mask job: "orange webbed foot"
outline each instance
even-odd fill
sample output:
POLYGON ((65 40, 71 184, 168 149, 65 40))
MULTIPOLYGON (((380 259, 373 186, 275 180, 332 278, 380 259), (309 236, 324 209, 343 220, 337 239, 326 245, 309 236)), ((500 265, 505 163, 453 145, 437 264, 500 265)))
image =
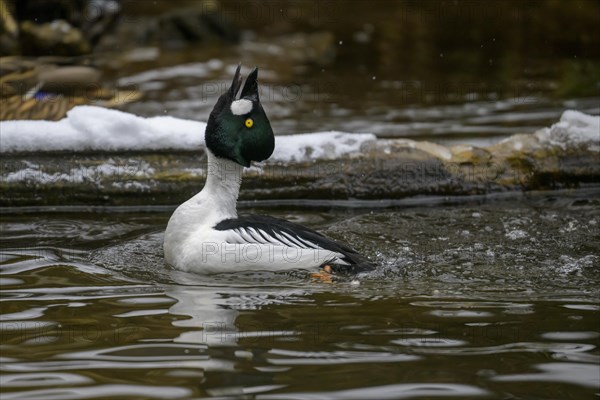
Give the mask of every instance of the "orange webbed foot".
POLYGON ((327 265, 325 265, 320 272, 316 273, 311 273, 311 277, 316 280, 319 280, 324 283, 329 283, 329 284, 333 283, 333 275, 331 266, 327 265))

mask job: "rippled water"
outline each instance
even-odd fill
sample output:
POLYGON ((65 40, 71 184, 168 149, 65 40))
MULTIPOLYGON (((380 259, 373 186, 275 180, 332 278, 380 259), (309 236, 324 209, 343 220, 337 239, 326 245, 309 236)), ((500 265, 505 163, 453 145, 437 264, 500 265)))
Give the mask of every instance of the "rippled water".
POLYGON ((311 282, 302 271, 289 274, 247 273, 207 277, 178 272, 163 266, 161 236, 170 213, 115 209, 84 213, 42 212, 2 216, 1 314, 0 331, 2 338, 1 369, 2 399, 144 398, 383 399, 448 397, 585 399, 598 396, 600 380, 600 306, 598 298, 600 283, 600 209, 596 190, 489 203, 395 209, 336 207, 245 209, 293 219, 349 242, 378 264, 377 272, 360 278, 360 283, 344 280, 331 284, 311 282))

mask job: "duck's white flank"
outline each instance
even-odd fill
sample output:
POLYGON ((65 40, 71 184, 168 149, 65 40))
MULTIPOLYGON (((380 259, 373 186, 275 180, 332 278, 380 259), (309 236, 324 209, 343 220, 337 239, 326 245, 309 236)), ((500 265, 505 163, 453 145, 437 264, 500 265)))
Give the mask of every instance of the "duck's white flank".
POLYGON ((240 100, 233 101, 231 105, 231 112, 235 115, 242 115, 250 113, 252 111, 253 105, 252 101, 245 99, 238 99, 240 100))
POLYGON ((331 260, 339 260, 343 255, 320 247, 313 243, 284 234, 272 234, 252 228, 228 230, 215 230, 215 225, 226 219, 237 218, 236 205, 242 178, 242 167, 235 162, 217 157, 207 148, 208 159, 207 180, 202 191, 178 207, 169 221, 165 234, 164 247, 165 259, 167 263, 181 270, 203 273, 230 272, 248 270, 268 270, 277 271, 295 269, 314 269, 331 260))

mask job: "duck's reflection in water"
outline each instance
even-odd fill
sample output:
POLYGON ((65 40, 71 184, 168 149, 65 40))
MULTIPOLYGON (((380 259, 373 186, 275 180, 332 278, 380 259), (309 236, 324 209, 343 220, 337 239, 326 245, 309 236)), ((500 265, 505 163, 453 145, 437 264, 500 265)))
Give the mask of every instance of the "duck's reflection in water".
POLYGON ((181 333, 174 341, 180 343, 200 343, 212 346, 236 346, 240 339, 266 336, 293 336, 299 334, 293 330, 283 329, 277 329, 273 326, 265 327, 263 323, 258 322, 246 321, 242 324, 238 319, 240 311, 257 309, 272 304, 284 304, 295 298, 306 296, 306 291, 299 288, 285 287, 262 286, 256 282, 237 282, 232 285, 231 276, 224 278, 222 276, 204 277, 177 271, 174 279, 179 282, 187 281, 187 285, 169 285, 165 287, 165 293, 178 301, 169 310, 169 314, 189 316, 189 319, 180 319, 173 322, 176 327, 190 327, 188 331, 181 333), (202 284, 190 285, 190 276, 193 282, 204 280, 202 284))

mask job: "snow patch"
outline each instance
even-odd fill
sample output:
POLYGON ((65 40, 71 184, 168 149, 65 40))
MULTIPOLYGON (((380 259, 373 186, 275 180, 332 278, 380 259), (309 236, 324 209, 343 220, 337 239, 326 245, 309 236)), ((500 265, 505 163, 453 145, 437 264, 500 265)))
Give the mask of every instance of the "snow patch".
MULTIPOLYGON (((78 106, 69 111, 66 118, 59 121, 0 121, 0 153, 21 152, 66 151, 106 151, 177 150, 199 150, 204 147, 204 133, 207 123, 164 116, 146 118, 116 110, 93 106, 78 106)), ((276 149, 271 159, 278 161, 301 161, 313 159, 334 159, 346 155, 359 152, 364 142, 377 140, 373 134, 360 134, 337 132, 319 132, 317 133, 276 136, 276 149)))
POLYGON ((335 159, 342 156, 360 152, 361 147, 364 143, 376 140, 376 136, 369 133, 357 134, 332 131, 330 132, 322 132, 281 136, 275 136, 275 149, 273 154, 270 159, 278 161, 305 161, 313 159, 335 159))
POLYGON ((93 106, 78 106, 69 111, 66 118, 59 121, 5 121, 0 123, 0 152, 49 151, 70 150, 74 151, 97 150, 129 150, 192 149, 202 147, 204 140, 205 123, 166 116, 147 118, 140 117, 124 112, 93 106))
POLYGON ((556 267, 557 272, 564 274, 568 274, 579 273, 586 269, 590 269, 594 268, 599 257, 595 255, 587 255, 583 257, 579 258, 575 258, 567 255, 561 255, 558 260, 558 264, 556 267))
MULTIPOLYGON (((207 123, 164 116, 146 118, 123 112, 94 106, 78 106, 68 112, 66 118, 59 121, 0 121, 0 153, 20 152, 69 151, 120 151, 191 150, 201 149, 204 145, 204 133, 207 123)), ((303 161, 317 159, 335 159, 343 156, 360 152, 363 144, 377 140, 372 133, 348 133, 334 131, 282 136, 276 136, 276 147, 272 159, 276 161, 303 161)), ((591 150, 600 151, 600 117, 588 115, 577 111, 565 111, 559 122, 550 127, 534 133, 540 142, 563 147, 579 143, 588 143, 591 150)), ((442 159, 450 159, 452 155, 445 147, 426 142, 414 142, 408 140, 404 143, 432 154, 442 159)))
MULTIPOLYGON (((129 160, 129 164, 117 164, 114 160, 110 159, 105 163, 93 166, 75 166, 69 169, 68 172, 55 172, 46 170, 41 166, 35 164, 31 164, 22 169, 2 175, 0 175, 0 182, 15 183, 33 183, 50 184, 54 183, 77 184, 85 182, 93 182, 100 186, 104 178, 109 178, 118 179, 121 181, 130 181, 137 186, 136 179, 147 179, 153 176, 156 171, 145 162, 137 162, 134 160, 129 160)), ((124 184, 127 182, 122 182, 119 184, 124 184)))
POLYGON ((557 145, 564 149, 570 144, 575 144, 588 143, 593 151, 600 151, 600 117, 590 115, 574 110, 568 110, 563 113, 559 122, 554 124, 550 127, 537 131, 535 134, 541 143, 547 143, 553 145, 557 145))

